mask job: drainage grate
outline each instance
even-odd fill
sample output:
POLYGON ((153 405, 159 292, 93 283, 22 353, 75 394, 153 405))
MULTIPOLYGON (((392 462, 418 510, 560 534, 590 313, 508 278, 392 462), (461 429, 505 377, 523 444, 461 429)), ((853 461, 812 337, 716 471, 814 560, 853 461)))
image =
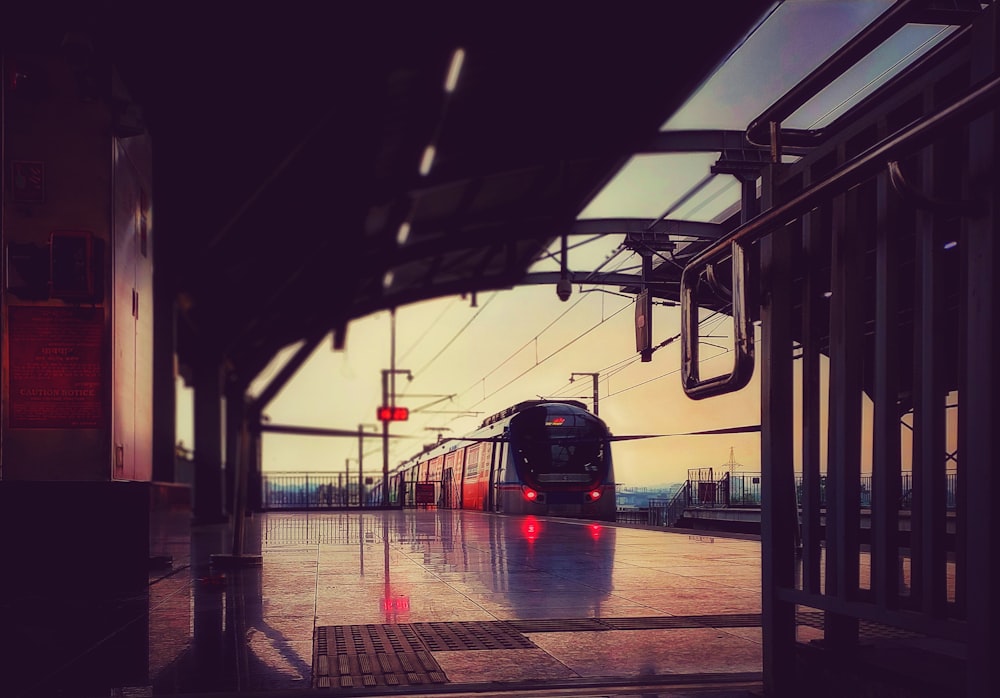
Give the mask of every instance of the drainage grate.
POLYGON ((705 615, 654 617, 620 618, 610 618, 602 619, 611 629, 618 630, 674 629, 685 628, 694 628, 757 627, 761 625, 761 614, 713 614, 705 615))
POLYGON ((447 678, 426 647, 408 625, 381 625, 373 624, 323 627, 317 628, 313 669, 313 687, 318 688, 344 688, 427 684, 447 682, 447 678))
POLYGON ((441 622, 415 623, 410 625, 414 632, 431 651, 466 650, 529 649, 533 649, 537 646, 521 634, 514 624, 504 621, 476 621, 474 622, 441 622))
POLYGON ((610 628, 602 620, 594 618, 586 618, 584 619, 546 619, 510 621, 511 625, 522 633, 541 632, 606 631, 610 628))
MULTIPOLYGON (((447 683, 448 678, 430 653, 439 651, 521 649, 533 649, 537 647, 524 633, 693 628, 760 627, 761 614, 751 613, 710 615, 553 619, 498 621, 437 622, 390 625, 384 624, 329 626, 317 628, 313 669, 313 686, 317 688, 343 688, 432 684, 447 683)), ((905 630, 861 620, 860 635, 864 638, 901 638, 922 636, 905 630)), ((823 612, 801 611, 796 614, 797 624, 823 629, 823 612)))
POLYGON ((605 618, 528 620, 509 621, 511 626, 522 633, 624 630, 643 630, 712 627, 759 627, 761 623, 761 614, 720 614, 688 616, 605 618))
POLYGON ((508 621, 513 628, 522 633, 545 632, 603 631, 611 629, 603 620, 592 618, 584 618, 582 619, 541 619, 508 621))

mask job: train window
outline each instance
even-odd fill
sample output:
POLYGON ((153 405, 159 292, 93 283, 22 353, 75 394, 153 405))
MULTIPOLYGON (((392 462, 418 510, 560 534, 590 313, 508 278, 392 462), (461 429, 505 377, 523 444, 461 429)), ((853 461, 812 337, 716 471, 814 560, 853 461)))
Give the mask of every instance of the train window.
POLYGON ((477 444, 467 448, 466 453, 465 476, 466 479, 474 479, 478 476, 480 456, 480 446, 477 444))
POLYGON ((601 422, 588 413, 576 410, 550 406, 539 406, 523 412, 512 419, 509 436, 514 461, 524 481, 536 485, 543 483, 550 486, 561 483, 573 488, 596 483, 602 478, 607 468, 605 449, 606 429, 601 422))

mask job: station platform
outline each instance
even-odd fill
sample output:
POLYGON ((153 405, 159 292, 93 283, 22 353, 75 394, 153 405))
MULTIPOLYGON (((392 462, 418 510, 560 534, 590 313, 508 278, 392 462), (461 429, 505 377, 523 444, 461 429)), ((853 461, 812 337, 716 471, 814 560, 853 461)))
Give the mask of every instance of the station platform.
MULTIPOLYGON (((761 695, 760 544, 757 539, 548 518, 515 517, 446 510, 265 513, 247 517, 245 553, 259 555, 261 564, 221 570, 211 555, 232 552, 229 525, 202 526, 166 542, 172 563, 150 573, 148 594, 94 604, 75 596, 70 573, 62 599, 5 599, 7 615, 16 621, 5 630, 6 661, 19 656, 14 673, 5 672, 3 696, 150 695, 297 695, 311 688, 337 695, 547 695, 740 696, 761 695)), ((823 636, 806 617, 799 623, 800 640, 823 636)))

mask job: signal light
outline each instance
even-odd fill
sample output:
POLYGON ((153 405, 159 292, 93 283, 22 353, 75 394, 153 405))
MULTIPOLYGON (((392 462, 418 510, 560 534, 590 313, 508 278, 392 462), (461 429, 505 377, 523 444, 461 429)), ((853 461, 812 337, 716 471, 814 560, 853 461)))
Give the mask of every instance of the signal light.
POLYGON ((596 501, 601 498, 602 494, 601 490, 597 489, 589 492, 588 495, 591 501, 596 501))
POLYGON ((377 419, 384 422, 391 421, 404 421, 408 420, 409 412, 408 408, 404 407, 392 407, 382 406, 377 409, 377 419))
POLYGON ((522 492, 524 497, 529 501, 534 501, 538 498, 538 493, 532 489, 526 486, 522 486, 522 492))

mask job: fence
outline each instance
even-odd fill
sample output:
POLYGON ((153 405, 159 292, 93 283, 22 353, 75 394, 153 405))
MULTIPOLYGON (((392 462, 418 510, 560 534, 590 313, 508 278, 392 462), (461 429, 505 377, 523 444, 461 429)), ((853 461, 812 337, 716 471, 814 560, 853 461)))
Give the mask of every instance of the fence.
POLYGON ((342 472, 336 473, 316 473, 268 474, 262 476, 262 505, 265 510, 284 509, 320 509, 359 508, 373 505, 372 478, 366 478, 359 484, 359 475, 342 472))
MULTIPOLYGON (((700 468, 689 472, 688 488, 686 508, 718 508, 761 507, 761 472, 725 473, 718 479, 713 478, 712 468, 700 468)), ((911 509, 913 485, 912 472, 901 472, 902 496, 899 501, 899 508, 905 510, 911 509)), ((951 470, 946 473, 946 501, 948 510, 955 510, 958 481, 957 471, 951 470)), ((872 504, 872 475, 861 475, 858 504, 862 508, 870 508, 872 504)), ((820 506, 826 506, 826 476, 820 476, 820 506)), ((801 505, 803 488, 801 475, 797 475, 795 480, 797 500, 801 505)))
POLYGON ((649 514, 649 508, 648 507, 619 507, 616 511, 616 523, 645 524, 648 522, 649 514))

